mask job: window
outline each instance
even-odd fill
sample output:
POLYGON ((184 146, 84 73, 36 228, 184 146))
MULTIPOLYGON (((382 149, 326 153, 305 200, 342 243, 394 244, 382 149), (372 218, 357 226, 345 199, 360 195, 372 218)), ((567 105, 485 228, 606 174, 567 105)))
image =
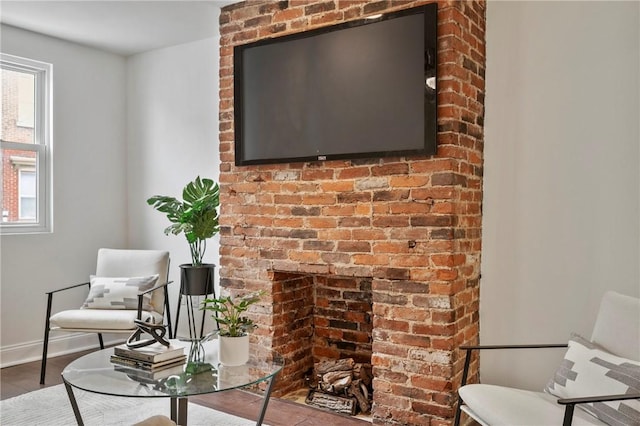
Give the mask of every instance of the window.
POLYGON ((2 108, 0 134, 0 156, 2 167, 1 181, 2 185, 2 220, 0 224, 0 230, 2 234, 50 232, 52 227, 51 214, 51 137, 50 127, 51 81, 52 65, 41 62, 0 53, 0 64, 2 108))
POLYGON ((32 220, 36 219, 36 192, 36 175, 35 170, 20 170, 19 175, 19 220, 32 220))

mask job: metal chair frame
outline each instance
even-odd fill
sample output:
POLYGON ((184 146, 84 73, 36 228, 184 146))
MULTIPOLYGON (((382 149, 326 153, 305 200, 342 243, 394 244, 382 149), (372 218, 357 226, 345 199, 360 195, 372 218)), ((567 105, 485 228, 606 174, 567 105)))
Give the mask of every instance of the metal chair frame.
MULTIPOLYGON (((565 406, 565 412, 563 422, 563 426, 572 426, 573 414, 576 405, 579 404, 634 399, 640 398, 640 394, 622 394, 620 395, 609 395, 595 396, 576 398, 562 398, 557 400, 557 403, 565 406)), ((566 348, 569 344, 531 344, 527 345, 487 345, 461 346, 460 349, 466 351, 462 380, 460 387, 466 385, 471 359, 472 351, 477 350, 517 349, 532 349, 555 348, 566 348)), ((458 402, 454 422, 454 426, 459 426, 461 415, 461 408, 463 404, 462 398, 458 394, 458 402)))
MULTIPOLYGON (((90 281, 78 284, 58 289, 45 293, 47 296, 47 306, 42 355, 40 380, 40 384, 44 384, 45 380, 49 337, 51 329, 50 322, 53 298, 53 294, 85 286, 90 290, 90 281)), ((168 324, 168 330, 169 338, 173 338, 171 323, 171 319, 169 303, 168 290, 167 286, 173 281, 168 281, 165 283, 157 285, 152 288, 138 294, 137 319, 141 319, 143 302, 143 296, 160 289, 164 289, 164 309, 168 324)), ((115 331, 111 330, 107 331, 100 331, 86 330, 86 332, 98 334, 100 349, 104 349, 103 332, 114 333, 131 333, 136 330, 131 330, 115 331)), ((168 262, 167 269, 167 278, 170 266, 170 262, 168 262)), ((67 330, 58 330, 62 332, 67 330)))

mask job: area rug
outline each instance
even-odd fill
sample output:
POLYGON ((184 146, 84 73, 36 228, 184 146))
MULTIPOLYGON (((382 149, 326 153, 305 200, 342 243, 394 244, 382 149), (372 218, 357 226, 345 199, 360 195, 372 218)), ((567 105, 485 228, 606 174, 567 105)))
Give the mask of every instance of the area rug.
MULTIPOLYGON (((57 385, 4 400, 0 402, 0 425, 5 426, 71 426, 76 424, 75 419, 64 385, 57 385)), ((170 416, 169 398, 127 398, 101 395, 73 389, 85 426, 103 426, 130 425, 154 415, 161 414, 170 416)), ((253 426, 255 422, 194 404, 189 402, 188 409, 188 425, 199 426, 215 425, 220 426, 253 426)))

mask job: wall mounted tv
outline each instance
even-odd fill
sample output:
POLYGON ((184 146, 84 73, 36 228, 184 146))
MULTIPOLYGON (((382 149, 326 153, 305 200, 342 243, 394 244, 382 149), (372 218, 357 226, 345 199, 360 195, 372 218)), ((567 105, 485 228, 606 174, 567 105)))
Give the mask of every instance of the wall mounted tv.
POLYGON ((436 63, 437 3, 276 38, 267 39, 234 47, 234 83, 235 165, 243 165, 393 156, 431 155, 436 153, 436 63))

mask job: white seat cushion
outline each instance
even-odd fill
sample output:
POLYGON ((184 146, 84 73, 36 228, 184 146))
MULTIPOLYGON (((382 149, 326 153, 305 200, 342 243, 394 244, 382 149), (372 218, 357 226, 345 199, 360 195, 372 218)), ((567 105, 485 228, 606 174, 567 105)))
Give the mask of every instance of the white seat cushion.
MULTIPOLYGON (((466 411, 475 418, 475 415, 485 423, 493 426, 502 425, 538 426, 543 425, 562 425, 565 407, 557 404, 555 397, 541 392, 535 392, 493 385, 477 384, 462 386, 459 391, 460 395, 468 407, 472 407, 472 413, 466 411)), ((579 410, 574 411, 573 425, 605 425, 594 417, 579 410)))
MULTIPOLYGON (((68 310, 57 313, 50 318, 51 328, 98 330, 134 330, 135 326, 134 321, 137 317, 137 310, 118 310, 96 309, 77 309, 75 310, 68 310)), ((160 314, 153 312, 142 311, 142 320, 146 322, 149 317, 153 323, 162 324, 163 318, 160 314)))
POLYGON ((151 417, 140 422, 134 424, 133 426, 176 426, 176 423, 171 420, 170 418, 163 415, 155 415, 151 417))

